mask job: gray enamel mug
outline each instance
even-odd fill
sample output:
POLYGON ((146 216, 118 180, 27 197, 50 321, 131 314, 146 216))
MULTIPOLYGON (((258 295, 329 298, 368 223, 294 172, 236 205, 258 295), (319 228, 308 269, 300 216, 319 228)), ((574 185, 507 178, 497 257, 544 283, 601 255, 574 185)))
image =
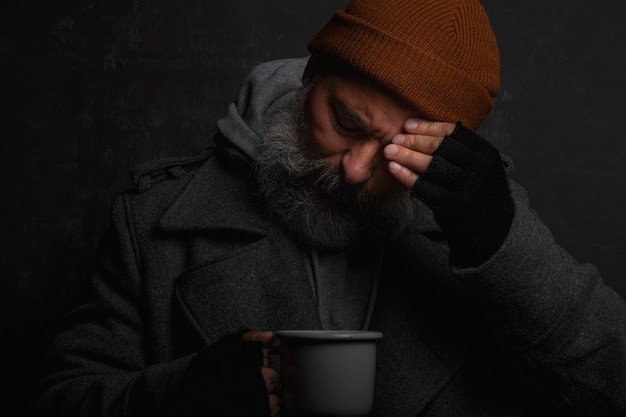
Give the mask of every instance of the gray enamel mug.
POLYGON ((376 341, 384 336, 380 332, 351 330, 280 330, 275 332, 279 341, 281 382, 283 394, 283 412, 285 416, 343 416, 362 417, 370 414, 373 403, 376 363, 376 341))

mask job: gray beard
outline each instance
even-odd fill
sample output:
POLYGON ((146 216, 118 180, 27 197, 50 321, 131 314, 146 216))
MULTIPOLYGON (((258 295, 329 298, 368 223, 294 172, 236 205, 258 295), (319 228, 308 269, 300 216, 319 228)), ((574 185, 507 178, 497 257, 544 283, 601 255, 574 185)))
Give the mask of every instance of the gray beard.
POLYGON ((320 157, 314 142, 307 134, 304 106, 307 91, 302 90, 298 95, 294 108, 275 113, 269 120, 263 139, 262 150, 255 167, 260 189, 260 195, 270 216, 278 220, 293 237, 302 242, 317 247, 343 249, 356 244, 365 244, 373 239, 391 239, 414 220, 415 214, 415 205, 407 191, 382 199, 347 183, 339 172, 320 157))

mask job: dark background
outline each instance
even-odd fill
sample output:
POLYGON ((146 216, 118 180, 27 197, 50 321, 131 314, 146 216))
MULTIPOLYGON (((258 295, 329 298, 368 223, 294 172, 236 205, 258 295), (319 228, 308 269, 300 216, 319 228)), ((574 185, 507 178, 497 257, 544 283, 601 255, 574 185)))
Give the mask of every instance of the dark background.
MULTIPOLYGON (((252 65, 270 59, 305 55, 307 42, 335 9, 344 7, 348 1, 241 0, 63 1, 26 0, 5 6, 0 27, 1 39, 0 91, 3 107, 0 174, 3 196, 0 212, 1 271, 0 296, 2 379, 10 385, 3 392, 2 409, 29 402, 29 388, 41 364, 41 354, 63 312, 73 304, 97 242, 108 223, 107 210, 113 194, 130 186, 129 171, 137 163, 161 156, 190 155, 208 145, 214 132, 214 125, 232 99, 241 80, 252 65)), ((502 62, 502 88, 495 107, 480 132, 516 161, 513 177, 529 189, 531 201, 563 247, 580 261, 597 264, 607 284, 626 297, 626 137, 623 126, 626 96, 626 24, 626 3, 622 0, 532 0, 511 2, 483 0, 500 43, 502 62)))

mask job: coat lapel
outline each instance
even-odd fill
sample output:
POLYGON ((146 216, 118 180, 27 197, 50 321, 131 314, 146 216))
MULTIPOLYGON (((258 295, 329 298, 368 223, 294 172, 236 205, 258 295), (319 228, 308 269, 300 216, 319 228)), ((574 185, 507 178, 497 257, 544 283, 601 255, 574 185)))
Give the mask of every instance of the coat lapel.
POLYGON ((321 324, 304 261, 305 254, 290 238, 261 215, 256 203, 256 197, 247 186, 247 182, 226 170, 220 169, 218 160, 203 165, 160 219, 159 226, 162 231, 181 235, 189 239, 193 254, 186 254, 193 259, 176 280, 176 295, 181 309, 204 341, 210 343, 243 327, 254 329, 319 328, 321 324))
MULTIPOLYGON (((217 230, 232 230, 264 235, 269 227, 269 222, 259 215, 254 195, 247 182, 237 178, 235 174, 220 168, 221 162, 214 160, 210 160, 202 166, 162 217, 158 226, 164 231, 185 232, 193 232, 217 230)), ((218 159, 214 153, 209 159, 218 159)))

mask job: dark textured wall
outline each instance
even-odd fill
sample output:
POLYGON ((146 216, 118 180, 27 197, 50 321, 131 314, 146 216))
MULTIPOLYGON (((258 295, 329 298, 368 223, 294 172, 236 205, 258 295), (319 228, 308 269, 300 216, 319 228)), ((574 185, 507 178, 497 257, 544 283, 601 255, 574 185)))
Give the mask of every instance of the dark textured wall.
MULTIPOLYGON (((130 186, 128 172, 135 164, 155 157, 191 154, 208 145, 214 132, 214 124, 236 92, 239 82, 253 64, 270 59, 305 55, 307 41, 336 8, 343 7, 348 1, 236 0, 128 1, 45 1, 27 0, 9 5, 2 16, 0 84, 4 105, 0 168, 4 197, 0 209, 0 230, 2 277, 0 288, 3 375, 12 382, 2 404, 25 403, 30 382, 40 366, 40 354, 63 312, 72 304, 98 240, 108 224, 107 210, 112 194, 130 186)), ((581 1, 529 0, 522 2, 484 1, 502 48, 502 89, 495 108, 480 131, 516 161, 514 177, 529 189, 531 200, 560 243, 579 261, 596 263, 608 284, 626 297, 626 143, 622 130, 626 91, 625 2, 618 0, 581 1)))

